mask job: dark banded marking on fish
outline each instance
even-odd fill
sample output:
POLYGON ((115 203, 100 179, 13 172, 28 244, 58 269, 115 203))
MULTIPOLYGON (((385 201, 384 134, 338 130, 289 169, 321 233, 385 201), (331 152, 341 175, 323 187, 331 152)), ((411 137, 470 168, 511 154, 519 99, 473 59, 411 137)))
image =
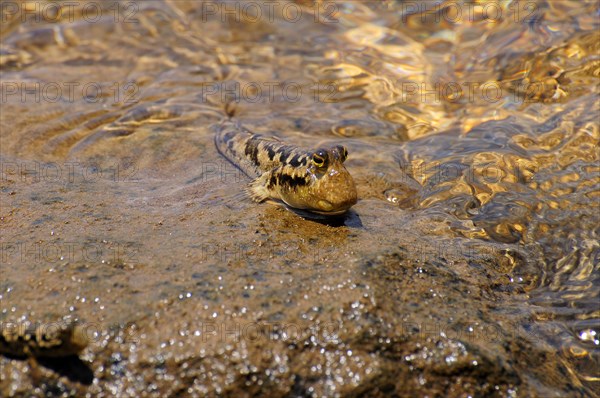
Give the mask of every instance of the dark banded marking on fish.
POLYGON ((215 136, 215 144, 220 153, 254 180, 249 185, 248 191, 253 200, 260 202, 269 199, 281 200, 289 206, 322 214, 342 214, 357 202, 357 193, 353 179, 343 164, 347 157, 347 149, 341 145, 309 151, 287 144, 273 137, 266 137, 253 133, 236 122, 228 120, 221 123, 215 136))
POLYGON ((89 342, 84 328, 74 323, 69 323, 61 322, 57 323, 37 324, 2 322, 0 325, 0 353, 6 355, 17 357, 60 357, 78 354, 87 346, 89 342))

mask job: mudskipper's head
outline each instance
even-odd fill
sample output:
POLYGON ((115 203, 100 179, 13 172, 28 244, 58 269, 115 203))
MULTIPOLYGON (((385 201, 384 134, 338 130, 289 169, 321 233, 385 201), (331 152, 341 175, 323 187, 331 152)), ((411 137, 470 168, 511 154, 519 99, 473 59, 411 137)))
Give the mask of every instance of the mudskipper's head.
POLYGON ((357 202, 357 193, 354 180, 343 164, 348 154, 346 148, 342 146, 336 146, 328 149, 322 148, 315 151, 306 159, 304 167, 296 169, 291 175, 290 182, 282 184, 280 188, 280 194, 283 201, 292 207, 326 215, 335 215, 344 213, 357 202))

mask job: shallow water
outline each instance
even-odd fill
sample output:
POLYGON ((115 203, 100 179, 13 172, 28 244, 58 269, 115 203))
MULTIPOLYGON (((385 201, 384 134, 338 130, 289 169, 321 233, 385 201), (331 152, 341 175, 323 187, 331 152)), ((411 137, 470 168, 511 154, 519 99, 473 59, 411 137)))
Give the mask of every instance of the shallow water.
POLYGON ((2 395, 162 395, 385 396, 597 396, 599 376, 599 135, 600 40, 597 1, 412 2, 201 2, 197 1, 77 2, 66 8, 50 2, 2 2, 2 29, 0 33, 2 197, 2 268, 0 318, 4 325, 27 320, 45 323, 74 318, 88 323, 93 342, 82 358, 93 374, 93 381, 71 380, 45 366, 42 383, 30 377, 27 362, 0 358, 2 395), (328 223, 305 219, 278 206, 252 203, 242 193, 248 179, 215 151, 212 126, 223 118, 225 102, 235 106, 235 117, 250 129, 307 147, 336 142, 348 147, 347 167, 357 182, 359 202, 346 218, 328 223))

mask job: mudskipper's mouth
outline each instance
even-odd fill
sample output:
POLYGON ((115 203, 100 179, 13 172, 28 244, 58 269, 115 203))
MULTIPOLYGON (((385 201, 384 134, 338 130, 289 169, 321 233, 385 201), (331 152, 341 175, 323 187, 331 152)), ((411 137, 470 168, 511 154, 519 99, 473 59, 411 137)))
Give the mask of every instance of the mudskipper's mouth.
POLYGON ((287 201, 283 200, 286 205, 293 210, 306 213, 310 213, 327 216, 334 216, 341 215, 347 212, 352 206, 355 202, 350 205, 345 206, 341 208, 335 206, 331 203, 327 201, 323 200, 319 200, 317 204, 319 208, 317 209, 312 207, 304 206, 300 206, 297 204, 292 204, 287 201))
POLYGON ((332 211, 332 210, 334 207, 331 203, 325 200, 319 200, 317 204, 318 204, 320 210, 318 211, 328 212, 332 211))
POLYGON ((327 215, 331 216, 340 215, 345 213, 350 209, 348 208, 346 209, 339 210, 333 211, 326 211, 310 210, 308 211, 318 214, 323 215, 327 215))
POLYGON ((324 215, 339 215, 344 213, 348 211, 351 206, 349 206, 339 209, 335 209, 334 205, 331 204, 331 203, 324 200, 320 200, 318 203, 319 209, 310 209, 309 211, 319 214, 324 215))

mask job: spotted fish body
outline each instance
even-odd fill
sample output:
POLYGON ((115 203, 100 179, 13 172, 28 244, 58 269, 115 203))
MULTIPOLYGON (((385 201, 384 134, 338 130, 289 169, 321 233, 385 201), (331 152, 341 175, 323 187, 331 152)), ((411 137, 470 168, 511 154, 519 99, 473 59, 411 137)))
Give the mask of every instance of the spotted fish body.
POLYGON ((59 323, 37 324, 13 323, 0 323, 0 353, 11 356, 20 357, 60 357, 79 354, 88 344, 88 341, 85 330, 81 327, 73 323, 59 323))
POLYGON ((260 202, 269 199, 281 200, 292 208, 328 215, 342 214, 357 202, 357 193, 353 179, 343 164, 347 156, 346 148, 339 146, 308 151, 284 143, 276 138, 266 137, 253 133, 234 121, 228 120, 221 123, 215 136, 215 144, 220 153, 254 180, 249 185, 248 191, 253 200, 260 202))

